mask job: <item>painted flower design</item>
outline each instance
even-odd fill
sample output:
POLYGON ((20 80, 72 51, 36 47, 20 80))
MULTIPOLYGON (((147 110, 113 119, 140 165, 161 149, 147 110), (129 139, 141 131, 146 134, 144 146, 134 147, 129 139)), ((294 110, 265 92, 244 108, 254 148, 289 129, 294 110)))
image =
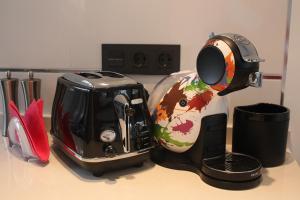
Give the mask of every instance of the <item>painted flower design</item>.
POLYGON ((160 104, 159 104, 156 109, 156 113, 157 117, 156 119, 159 121, 165 120, 169 117, 168 116, 165 109, 162 108, 160 104))

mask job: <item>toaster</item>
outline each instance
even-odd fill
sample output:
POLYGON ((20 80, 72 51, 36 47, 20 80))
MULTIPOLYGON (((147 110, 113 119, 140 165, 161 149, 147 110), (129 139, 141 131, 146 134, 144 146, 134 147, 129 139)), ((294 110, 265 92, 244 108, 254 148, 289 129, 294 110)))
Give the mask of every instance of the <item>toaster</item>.
POLYGON ((104 172, 134 166, 142 166, 143 162, 149 158, 150 150, 153 146, 150 115, 147 105, 147 92, 141 84, 132 79, 121 74, 107 71, 100 72, 67 73, 58 78, 52 110, 51 129, 51 134, 53 138, 53 144, 66 155, 82 167, 87 169, 97 176, 101 176, 104 172))

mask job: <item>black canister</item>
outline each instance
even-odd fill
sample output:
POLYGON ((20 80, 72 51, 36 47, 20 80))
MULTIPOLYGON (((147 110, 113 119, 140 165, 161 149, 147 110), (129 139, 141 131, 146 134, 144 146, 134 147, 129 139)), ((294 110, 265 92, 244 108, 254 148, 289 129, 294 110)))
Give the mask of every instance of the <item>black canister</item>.
POLYGON ((234 109, 233 130, 233 137, 232 148, 233 152, 242 153, 253 156, 260 160, 264 167, 273 167, 284 164, 288 132, 290 110, 287 108, 279 105, 263 103, 246 106, 239 106, 234 109))

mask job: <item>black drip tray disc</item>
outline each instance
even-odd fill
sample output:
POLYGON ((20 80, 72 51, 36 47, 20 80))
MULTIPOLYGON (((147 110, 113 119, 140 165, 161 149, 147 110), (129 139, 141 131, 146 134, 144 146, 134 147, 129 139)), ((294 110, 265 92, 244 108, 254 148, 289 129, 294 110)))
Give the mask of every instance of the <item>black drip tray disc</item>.
POLYGON ((225 155, 207 159, 204 159, 202 164, 201 171, 201 176, 204 182, 216 187, 227 189, 248 189, 256 186, 260 183, 261 179, 261 171, 262 165, 257 159, 247 155, 235 153, 227 153, 225 155))

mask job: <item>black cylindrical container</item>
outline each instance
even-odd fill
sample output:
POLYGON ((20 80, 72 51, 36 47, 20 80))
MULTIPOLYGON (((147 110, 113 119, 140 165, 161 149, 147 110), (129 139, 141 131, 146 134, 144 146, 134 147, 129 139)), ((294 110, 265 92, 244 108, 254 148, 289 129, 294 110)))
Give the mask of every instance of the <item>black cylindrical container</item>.
POLYGON ((253 156, 260 160, 264 167, 274 167, 283 164, 285 157, 287 138, 288 134, 289 118, 290 112, 288 108, 279 105, 263 103, 253 105, 236 107, 234 111, 233 128, 233 140, 232 147, 234 152, 242 153, 253 156))

